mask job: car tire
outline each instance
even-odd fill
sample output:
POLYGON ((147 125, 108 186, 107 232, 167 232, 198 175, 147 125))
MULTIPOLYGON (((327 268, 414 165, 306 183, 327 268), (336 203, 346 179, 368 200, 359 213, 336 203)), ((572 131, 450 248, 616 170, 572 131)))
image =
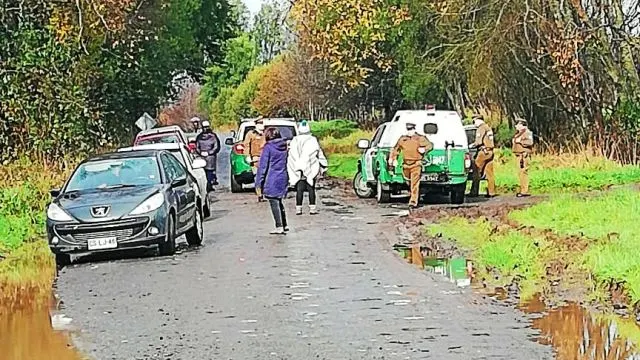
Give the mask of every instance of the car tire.
POLYGON ((237 182, 232 172, 230 170, 230 182, 231 192, 234 193, 239 193, 243 191, 243 189, 242 185, 237 182))
POLYGON ((189 230, 185 234, 186 239, 189 246, 192 247, 201 246, 203 239, 203 218, 201 212, 198 210, 196 210, 194 218, 194 226, 189 230))
POLYGON ((380 181, 377 181, 376 188, 376 198, 378 203, 380 204, 389 203, 391 199, 391 192, 388 190, 384 190, 380 181))
POLYGON ((374 190, 364 182, 362 176, 362 172, 358 171, 355 176, 352 183, 353 189, 357 197, 364 199, 366 198, 370 198, 374 196, 374 190))
POLYGON ((56 266, 59 268, 70 265, 72 263, 70 254, 55 254, 55 258, 56 266))
POLYGON ((466 183, 464 184, 456 185, 451 188, 450 195, 450 200, 451 204, 454 204, 459 205, 464 203, 465 197, 466 183))
POLYGON ((161 256, 170 256, 175 254, 176 248, 175 224, 173 214, 169 214, 167 221, 166 233, 166 237, 164 242, 159 245, 159 252, 161 256))

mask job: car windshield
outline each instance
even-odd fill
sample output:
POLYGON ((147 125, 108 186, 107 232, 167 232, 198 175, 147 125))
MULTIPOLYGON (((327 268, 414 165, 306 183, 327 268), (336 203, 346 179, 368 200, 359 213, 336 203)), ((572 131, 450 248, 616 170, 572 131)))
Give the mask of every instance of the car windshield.
POLYGON ((125 187, 140 186, 159 184, 161 181, 157 161, 155 157, 142 157, 135 158, 104 160, 88 162, 79 166, 79 168, 75 171, 66 188, 66 192, 98 189, 109 189, 125 187))
POLYGON ((165 143, 179 143, 179 137, 173 134, 168 134, 166 135, 147 137, 143 137, 139 139, 136 143, 136 145, 160 144, 165 143))
MULTIPOLYGON (((295 130, 295 126, 291 125, 267 125, 269 126, 265 126, 265 128, 274 127, 278 129, 280 133, 282 138, 286 140, 290 140, 296 135, 295 130)), ((246 138, 247 134, 252 130, 255 129, 255 126, 246 126, 245 131, 243 139, 246 138)))

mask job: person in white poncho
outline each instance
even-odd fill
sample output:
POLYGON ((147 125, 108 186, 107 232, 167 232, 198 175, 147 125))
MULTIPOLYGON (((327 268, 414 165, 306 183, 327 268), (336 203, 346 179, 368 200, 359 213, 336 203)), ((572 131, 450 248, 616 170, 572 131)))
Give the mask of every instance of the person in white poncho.
POLYGON ((306 121, 304 121, 299 125, 298 134, 290 141, 288 156, 288 172, 290 185, 296 187, 296 215, 302 215, 302 205, 305 191, 309 193, 310 214, 314 215, 318 213, 316 202, 316 194, 315 190, 316 182, 321 173, 325 171, 328 165, 327 160, 316 137, 311 134, 311 130, 306 121))

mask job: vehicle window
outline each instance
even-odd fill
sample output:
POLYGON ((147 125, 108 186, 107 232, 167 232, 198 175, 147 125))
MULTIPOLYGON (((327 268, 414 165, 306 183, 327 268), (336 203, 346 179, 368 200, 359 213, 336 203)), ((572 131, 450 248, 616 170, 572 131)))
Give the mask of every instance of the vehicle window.
POLYGON ((171 156, 173 157, 168 158, 171 167, 173 167, 174 174, 177 176, 173 179, 178 179, 186 177, 186 170, 182 164, 174 157, 176 156, 171 156))
POLYGON ((170 151, 173 156, 184 166, 186 167, 185 160, 182 151, 179 149, 175 149, 177 150, 172 150, 170 151))
POLYGON ((246 139, 246 137, 251 131, 255 129, 255 126, 246 126, 244 130, 243 137, 242 135, 242 140, 246 139))
POLYGON ((177 135, 169 135, 165 136, 160 136, 145 138, 138 140, 136 145, 158 144, 169 143, 180 143, 180 141, 177 135))
POLYGON ((103 189, 116 188, 124 186, 141 186, 159 184, 161 180, 157 160, 153 157, 136 158, 105 160, 88 162, 79 166, 74 173, 67 186, 66 191, 78 191, 96 189, 103 189))
POLYGON ((374 135, 373 140, 372 138, 371 146, 377 146, 381 138, 385 128, 386 128, 386 125, 381 125, 383 126, 380 126, 374 135))
POLYGON ((177 179, 177 174, 174 167, 171 164, 170 157, 164 154, 162 155, 161 156, 162 162, 162 166, 167 178, 167 182, 170 183, 174 180, 177 179))
POLYGON ((434 135, 438 133, 438 128, 437 124, 431 123, 426 123, 423 128, 425 134, 428 135, 434 135))
POLYGON ((473 144, 475 141, 476 131, 478 130, 474 129, 467 129, 466 132, 467 140, 469 144, 473 144))
MULTIPOLYGON (((278 125, 276 126, 272 125, 270 126, 266 126, 265 129, 271 127, 276 127, 280 131, 281 137, 287 140, 291 140, 296 134, 295 130, 295 126, 287 125, 278 125)), ((244 133, 242 139, 244 140, 250 131, 254 130, 255 126, 251 125, 253 126, 247 126, 244 131, 244 133)))

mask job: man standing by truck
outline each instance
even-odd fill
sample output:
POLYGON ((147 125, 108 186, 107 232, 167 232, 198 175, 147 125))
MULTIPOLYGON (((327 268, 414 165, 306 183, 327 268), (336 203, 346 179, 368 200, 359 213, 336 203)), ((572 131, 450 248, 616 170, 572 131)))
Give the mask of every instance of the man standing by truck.
MULTIPOLYGON (((244 142, 244 148, 247 155, 246 160, 251 166, 253 171, 254 176, 256 175, 261 154, 265 144, 264 133, 264 127, 263 118, 259 117, 255 122, 255 129, 250 131, 246 136, 244 142)), ((255 189, 259 201, 263 201, 261 190, 257 185, 255 189)))
POLYGON ((409 208, 416 208, 418 204, 420 189, 420 184, 422 172, 422 162, 426 154, 433 149, 433 145, 425 136, 421 135, 416 132, 416 123, 407 122, 406 127, 407 133, 400 138, 390 154, 389 163, 394 169, 398 164, 397 158, 400 152, 403 156, 403 174, 405 178, 409 180, 411 194, 409 204, 409 208))
POLYGON ((519 178, 520 190, 517 195, 519 197, 526 197, 530 196, 529 189, 528 166, 534 143, 533 134, 527 127, 527 121, 521 118, 516 118, 516 133, 512 140, 513 148, 513 152, 516 156, 519 169, 519 178))
POLYGON ((474 115, 473 117, 474 123, 477 128, 475 142, 471 145, 479 149, 475 161, 475 167, 473 173, 473 177, 472 184, 469 196, 473 197, 477 197, 479 192, 479 186, 480 180, 483 174, 485 175, 487 182, 487 186, 488 190, 487 197, 493 197, 497 194, 495 192, 494 155, 494 135, 490 126, 484 122, 484 119, 482 115, 474 115))

